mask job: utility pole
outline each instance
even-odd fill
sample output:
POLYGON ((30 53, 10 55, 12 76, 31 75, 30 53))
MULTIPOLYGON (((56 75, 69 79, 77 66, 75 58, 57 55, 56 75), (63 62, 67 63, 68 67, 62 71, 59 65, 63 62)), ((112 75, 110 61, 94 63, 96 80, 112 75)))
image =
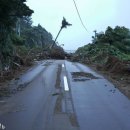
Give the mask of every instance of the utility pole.
POLYGON ((92 31, 95 33, 95 39, 97 36, 97 30, 92 31))

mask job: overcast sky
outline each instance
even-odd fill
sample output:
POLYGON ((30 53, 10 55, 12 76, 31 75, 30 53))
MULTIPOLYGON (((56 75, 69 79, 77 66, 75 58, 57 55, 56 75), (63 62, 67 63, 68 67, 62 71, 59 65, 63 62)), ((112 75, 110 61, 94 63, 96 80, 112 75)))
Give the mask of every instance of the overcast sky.
POLYGON ((54 39, 55 39, 56 36, 61 26, 61 24, 63 17, 64 16, 68 22, 72 23, 73 26, 66 28, 68 29, 63 29, 57 40, 60 44, 64 44, 64 49, 69 50, 74 50, 82 46, 91 42, 91 38, 93 34, 94 35, 93 31, 96 29, 98 32, 105 31, 105 30, 108 26, 115 27, 116 25, 123 26, 130 28, 129 8, 130 4, 130 0, 75 0, 77 4, 81 17, 88 31, 85 30, 82 25, 77 14, 73 1, 73 0, 27 0, 27 4, 30 8, 34 10, 34 14, 32 15, 33 25, 36 25, 40 23, 44 28, 52 34, 54 39))

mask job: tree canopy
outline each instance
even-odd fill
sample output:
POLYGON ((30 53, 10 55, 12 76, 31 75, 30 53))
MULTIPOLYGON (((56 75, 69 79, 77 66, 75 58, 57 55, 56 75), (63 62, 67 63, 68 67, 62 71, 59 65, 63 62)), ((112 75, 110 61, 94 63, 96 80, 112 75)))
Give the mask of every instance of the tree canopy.
POLYGON ((130 30, 127 28, 123 26, 117 26, 114 28, 108 26, 105 31, 106 32, 101 32, 97 33, 96 31, 96 35, 92 36, 92 43, 86 45, 77 49, 76 53, 80 58, 81 60, 84 60, 85 57, 88 61, 92 61, 96 63, 102 63, 102 64, 106 62, 106 61, 109 56, 113 56, 121 60, 129 61, 130 59, 130 30))
POLYGON ((119 27, 121 26, 116 26, 114 29, 109 26, 108 26, 105 32, 101 33, 97 33, 96 37, 93 36, 94 39, 95 37, 96 42, 99 43, 106 43, 113 44, 118 41, 119 42, 123 42, 124 39, 130 39, 130 30, 129 29, 124 27, 125 26, 119 27))
POLYGON ((2 24, 8 27, 14 25, 17 19, 18 18, 22 18, 24 16, 31 16, 31 15, 33 12, 33 10, 32 10, 25 4, 26 0, 1 0, 0 3, 0 24, 2 24))

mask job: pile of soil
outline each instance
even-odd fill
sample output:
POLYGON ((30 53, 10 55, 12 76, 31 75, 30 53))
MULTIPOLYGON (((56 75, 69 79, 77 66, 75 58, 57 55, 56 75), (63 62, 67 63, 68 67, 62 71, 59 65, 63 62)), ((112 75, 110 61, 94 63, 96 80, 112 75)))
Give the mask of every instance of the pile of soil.
POLYGON ((128 62, 124 62, 120 60, 116 57, 110 56, 107 61, 103 67, 105 71, 109 71, 111 73, 118 73, 116 74, 125 73, 129 73, 130 75, 130 64, 128 62))
POLYGON ((110 56, 104 66, 104 70, 107 71, 114 73, 121 73, 123 70, 123 62, 118 59, 118 58, 110 56))
POLYGON ((50 52, 50 57, 53 59, 65 59, 65 54, 63 50, 58 48, 54 48, 56 49, 52 49, 50 52))

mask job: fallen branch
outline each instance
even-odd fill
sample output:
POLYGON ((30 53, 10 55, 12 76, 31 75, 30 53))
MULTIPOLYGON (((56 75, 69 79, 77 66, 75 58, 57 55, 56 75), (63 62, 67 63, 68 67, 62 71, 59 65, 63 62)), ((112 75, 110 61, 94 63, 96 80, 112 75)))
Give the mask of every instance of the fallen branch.
POLYGON ((21 67, 20 64, 19 64, 15 62, 12 63, 14 64, 20 68, 21 67))

